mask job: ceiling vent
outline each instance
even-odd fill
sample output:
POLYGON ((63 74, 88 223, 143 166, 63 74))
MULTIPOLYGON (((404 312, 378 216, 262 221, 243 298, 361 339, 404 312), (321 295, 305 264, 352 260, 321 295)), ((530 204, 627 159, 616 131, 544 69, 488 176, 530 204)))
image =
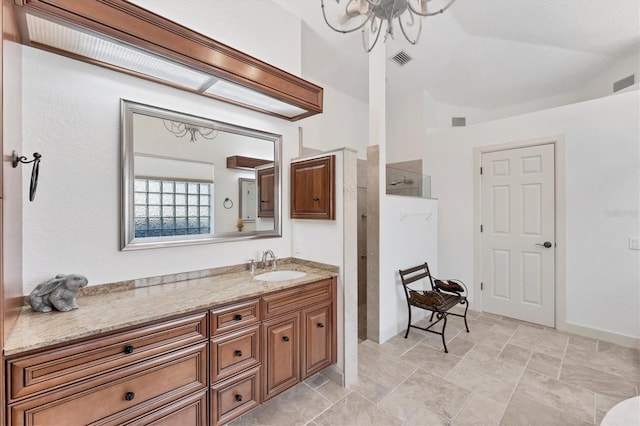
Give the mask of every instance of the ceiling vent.
POLYGON ((613 91, 614 93, 623 89, 634 85, 635 83, 635 74, 633 74, 629 76, 615 82, 614 81, 613 87, 613 91))
POLYGON ((403 50, 401 50, 392 57, 391 56, 390 60, 395 63, 399 66, 404 66, 409 62, 414 59, 403 50))
POLYGON ((466 126, 466 117, 452 117, 452 127, 462 127, 466 126))

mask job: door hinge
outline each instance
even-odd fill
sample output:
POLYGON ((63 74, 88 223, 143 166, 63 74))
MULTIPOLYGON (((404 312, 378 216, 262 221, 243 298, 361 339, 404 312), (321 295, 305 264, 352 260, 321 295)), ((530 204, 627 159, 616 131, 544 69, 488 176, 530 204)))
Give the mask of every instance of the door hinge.
POLYGON ((483 291, 483 282, 481 282, 481 291, 483 291))
POLYGON ((482 234, 483 230, 483 225, 480 225, 480 231, 482 234))
POLYGON ((483 167, 480 167, 480 175, 484 174, 483 173, 483 167))

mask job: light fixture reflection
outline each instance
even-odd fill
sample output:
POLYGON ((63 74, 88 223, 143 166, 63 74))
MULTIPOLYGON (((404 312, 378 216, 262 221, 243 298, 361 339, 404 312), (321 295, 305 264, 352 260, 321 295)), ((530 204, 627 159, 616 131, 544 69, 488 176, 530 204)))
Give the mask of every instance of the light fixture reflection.
POLYGON ((196 142, 198 135, 208 140, 214 139, 218 134, 218 130, 216 129, 197 126, 186 123, 167 120, 163 120, 164 127, 177 137, 180 138, 189 135, 191 143, 196 142))

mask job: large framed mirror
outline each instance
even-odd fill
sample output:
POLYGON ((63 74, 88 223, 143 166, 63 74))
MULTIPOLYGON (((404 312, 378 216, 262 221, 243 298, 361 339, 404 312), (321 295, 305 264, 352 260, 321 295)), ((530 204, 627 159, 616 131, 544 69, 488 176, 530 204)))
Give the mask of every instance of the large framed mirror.
POLYGON ((121 166, 122 171, 121 224, 121 250, 128 250, 208 243, 281 236, 280 172, 282 135, 270 133, 125 100, 121 100, 121 166), (274 208, 267 214, 260 214, 261 202, 274 208), (266 168, 273 178, 260 179, 266 168))

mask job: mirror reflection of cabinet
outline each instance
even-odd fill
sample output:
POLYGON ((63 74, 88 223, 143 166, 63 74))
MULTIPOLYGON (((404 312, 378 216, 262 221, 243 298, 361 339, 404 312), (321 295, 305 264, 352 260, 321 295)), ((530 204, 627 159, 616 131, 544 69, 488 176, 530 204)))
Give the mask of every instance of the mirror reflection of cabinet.
POLYGON ((316 219, 335 220, 335 155, 291 163, 291 218, 302 219, 316 219))
POLYGON ((275 206, 274 197, 275 171, 273 166, 270 167, 258 168, 257 167, 256 172, 258 188, 258 217, 274 217, 274 210, 275 206))
POLYGON ((239 178, 239 209, 240 213, 239 217, 245 222, 255 222, 257 211, 257 188, 255 179, 239 178))

